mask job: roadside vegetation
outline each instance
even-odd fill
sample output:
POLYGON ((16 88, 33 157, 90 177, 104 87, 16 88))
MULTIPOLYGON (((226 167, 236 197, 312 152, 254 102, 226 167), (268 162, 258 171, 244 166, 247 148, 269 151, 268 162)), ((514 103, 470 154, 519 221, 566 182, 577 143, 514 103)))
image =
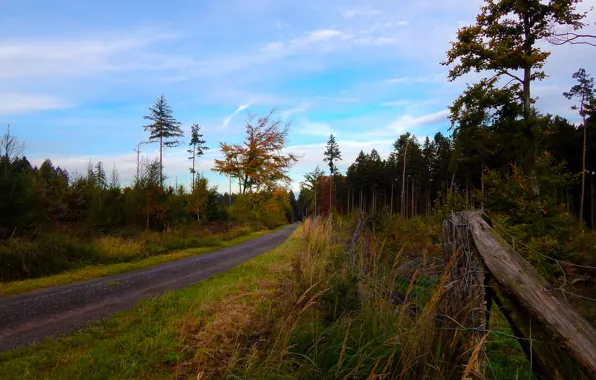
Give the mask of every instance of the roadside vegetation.
MULTIPOLYGON (((415 252, 405 248, 427 250, 429 264, 439 251, 440 237, 435 233, 422 243, 415 238, 435 228, 436 220, 419 218, 411 223, 393 217, 385 232, 365 231, 352 253, 347 254, 346 249, 355 225, 355 218, 319 218, 306 220, 290 239, 279 247, 233 269, 196 285, 141 303, 132 310, 115 315, 106 321, 94 323, 80 332, 34 344, 25 348, 0 354, 0 374, 2 378, 47 379, 154 378, 200 379, 245 378, 377 378, 411 379, 428 378, 451 379, 460 376, 464 369, 453 364, 459 342, 467 339, 466 335, 457 336, 435 328, 439 296, 446 285, 440 271, 432 266, 418 265, 427 274, 411 280, 397 268, 412 261, 415 252), (400 251, 392 252, 382 241, 407 226, 411 235, 400 235, 400 251)), ((493 314, 491 320, 493 333, 487 338, 489 363, 497 378, 529 378, 529 364, 518 344, 499 315, 493 314)))
MULTIPOLYGON (((111 263, 94 264, 87 262, 78 262, 81 267, 64 271, 58 274, 22 280, 18 280, 0 283, 0 296, 18 294, 49 287, 62 285, 104 277, 137 270, 188 257, 200 255, 247 241, 272 232, 266 229, 252 232, 248 229, 240 229, 228 234, 210 236, 209 244, 191 248, 174 248, 172 252, 164 251, 151 255, 136 257, 129 261, 114 263, 114 259, 109 257, 111 263)), ((125 257, 130 257, 127 249, 125 257)))
MULTIPOLYGON (((140 303, 130 310, 116 314, 104 321, 91 323, 79 332, 45 340, 17 350, 0 353, 0 379, 94 379, 173 378, 176 371, 187 373, 183 363, 193 357, 197 346, 192 343, 202 326, 212 322, 221 324, 222 336, 213 336, 213 343, 228 340, 223 334, 235 334, 240 340, 248 329, 235 329, 254 315, 266 318, 271 304, 278 300, 271 291, 288 279, 285 274, 290 268, 288 258, 301 248, 302 243, 297 233, 281 246, 228 271, 196 284, 140 303), (214 313, 217 307, 235 309, 226 320, 214 319, 214 313), (254 300, 264 300, 263 304, 253 310, 254 300)), ((202 339, 211 339, 208 334, 202 339)), ((214 345, 213 350, 220 349, 214 345)))
MULTIPOLYGON (((446 275, 455 263, 443 257, 441 235, 443 220, 453 212, 476 209, 489 216, 495 230, 592 324, 596 324, 596 198, 593 191, 596 114, 596 96, 591 75, 581 68, 573 76, 577 84, 560 97, 574 100, 582 122, 577 125, 538 106, 532 95, 536 81, 547 80, 548 48, 591 36, 573 34, 584 26, 585 14, 576 10, 579 0, 523 1, 485 0, 474 25, 462 27, 447 53, 448 79, 454 81, 472 71, 486 77, 468 85, 449 108, 452 135, 437 134, 420 141, 410 132, 397 136, 389 156, 361 151, 343 175, 337 166, 342 159, 340 143, 331 135, 323 158, 329 173, 317 168, 306 174, 297 200, 285 187, 290 181, 288 170, 299 158, 284 151, 289 129, 271 114, 247 119, 244 144, 220 143, 221 159, 216 159, 213 170, 238 184, 238 194, 217 192, 195 168, 206 147, 197 125, 192 126, 190 147, 193 181, 190 188, 164 185, 162 150, 177 144, 183 133, 163 95, 150 109, 149 140, 160 144, 160 158, 139 164, 137 175, 129 186, 120 187, 116 169, 109 180, 101 163, 90 165, 86 174, 72 176, 48 161, 34 168, 22 154, 17 140, 7 132, 0 144, 0 281, 29 279, 89 265, 151 263, 201 251, 168 252, 179 249, 210 249, 295 220, 305 221, 290 240, 274 250, 204 282, 141 303, 133 309, 87 327, 82 331, 0 354, 0 378, 82 378, 303 379, 307 378, 455 379, 482 378, 474 363, 486 362, 485 377, 500 379, 532 378, 531 365, 498 308, 491 309, 488 331, 470 331, 462 327, 440 328, 436 320, 443 318, 441 296, 450 286, 446 275), (351 240, 360 214, 368 217, 357 238, 351 240), (222 222, 226 231, 207 231, 222 222)), ((461 312, 465 317, 474 311, 465 308, 461 312)))
POLYGON ((217 170, 239 183, 239 193, 219 192, 197 169, 200 158, 208 148, 198 125, 191 125, 189 149, 192 180, 189 186, 167 183, 163 168, 163 149, 181 144, 183 132, 163 95, 151 107, 146 119, 152 122, 143 128, 149 132, 149 142, 159 143, 159 160, 140 159, 140 149, 145 143, 136 145, 139 155, 136 175, 128 185, 121 186, 116 166, 108 176, 102 162, 89 163, 86 173, 70 173, 46 160, 38 167, 32 165, 24 155, 24 144, 8 131, 0 138, 0 289, 15 289, 22 284, 25 291, 32 287, 16 282, 68 272, 58 281, 36 282, 49 284, 62 283, 72 274, 71 278, 84 279, 118 271, 137 268, 190 254, 167 255, 178 250, 199 249, 198 253, 222 247, 261 231, 270 230, 297 220, 296 201, 293 193, 283 187, 289 180, 287 172, 296 159, 293 155, 280 153, 285 145, 289 126, 281 124, 272 113, 260 118, 250 118, 246 124, 246 144, 242 148, 221 143, 222 149, 233 149, 229 156, 217 163, 217 170), (110 269, 98 269, 98 265, 116 265, 110 269))

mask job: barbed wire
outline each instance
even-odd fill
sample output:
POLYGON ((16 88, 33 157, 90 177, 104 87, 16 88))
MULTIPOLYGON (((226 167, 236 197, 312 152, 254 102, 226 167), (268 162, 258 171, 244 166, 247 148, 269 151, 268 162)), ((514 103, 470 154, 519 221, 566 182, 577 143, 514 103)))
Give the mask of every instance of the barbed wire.
MULTIPOLYGON (((555 289, 560 291, 564 298, 567 300, 566 295, 569 295, 593 302, 596 302, 596 298, 587 297, 570 292, 566 290, 567 282, 567 276, 562 264, 563 264, 580 268, 596 270, 596 267, 585 265, 572 263, 565 260, 560 260, 542 253, 530 247, 515 237, 502 226, 493 220, 484 210, 479 210, 483 215, 490 219, 492 225, 497 226, 502 231, 511 239, 514 250, 515 248, 515 242, 532 252, 556 263, 562 273, 563 279, 562 285, 555 289)), ((495 231, 500 237, 506 240, 499 232, 495 231)))
MULTIPOLYGON (((572 266, 577 267, 596 270, 596 266, 592 266, 572 263, 567 261, 561 260, 551 257, 536 250, 528 246, 521 241, 516 238, 512 235, 502 226, 496 222, 492 219, 490 219, 492 224, 497 226, 504 232, 514 241, 531 251, 552 261, 559 262, 564 261, 564 264, 572 266)), ((487 217, 490 218, 490 216, 483 210, 480 212, 487 217)))

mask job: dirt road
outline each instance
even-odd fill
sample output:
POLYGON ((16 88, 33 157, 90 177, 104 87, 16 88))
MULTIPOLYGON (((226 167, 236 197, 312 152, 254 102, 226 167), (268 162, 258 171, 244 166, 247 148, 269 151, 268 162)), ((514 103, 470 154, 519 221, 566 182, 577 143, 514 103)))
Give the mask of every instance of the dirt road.
POLYGON ((70 330, 87 322, 105 317, 112 313, 129 308, 141 300, 156 296, 170 290, 182 288, 228 270, 279 245, 289 237, 296 227, 290 226, 283 229, 241 244, 219 250, 202 256, 192 257, 129 273, 47 289, 30 293, 0 298, 0 352, 26 345, 39 339, 70 330))

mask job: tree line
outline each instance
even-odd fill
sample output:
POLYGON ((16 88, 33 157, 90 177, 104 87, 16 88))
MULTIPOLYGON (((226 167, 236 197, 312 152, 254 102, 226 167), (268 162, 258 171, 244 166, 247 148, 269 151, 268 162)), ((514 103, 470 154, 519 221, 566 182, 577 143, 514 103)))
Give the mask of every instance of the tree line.
POLYGON ((198 124, 191 125, 188 149, 192 181, 189 187, 181 185, 165 185, 163 150, 181 145, 184 134, 180 123, 175 118, 171 107, 162 94, 149 108, 149 114, 143 118, 151 122, 143 127, 149 134, 148 140, 137 145, 138 158, 136 174, 129 185, 121 185, 117 167, 106 169, 102 162, 90 163, 84 173, 70 173, 47 159, 38 167, 31 164, 24 154, 24 144, 7 129, 0 139, 0 238, 25 236, 34 237, 44 232, 71 229, 104 232, 120 231, 124 228, 163 230, 192 224, 197 221, 224 221, 257 224, 272 228, 295 220, 296 201, 293 193, 287 190, 288 170, 298 159, 293 155, 279 153, 286 143, 289 126, 282 126, 272 113, 260 118, 247 120, 244 145, 231 145, 235 150, 232 156, 226 154, 228 145, 220 143, 225 159, 216 163, 215 171, 226 174, 241 181, 241 192, 221 192, 197 171, 199 161, 208 147, 198 124), (159 157, 154 159, 140 159, 140 145, 154 142, 159 143, 159 157))
POLYGON ((583 43, 595 37, 577 32, 585 26, 586 13, 577 11, 578 0, 523 1, 485 0, 475 23, 460 29, 443 64, 449 67, 449 80, 456 80, 472 71, 487 74, 479 82, 470 84, 450 107, 451 137, 439 133, 421 142, 409 132, 398 137, 389 156, 381 159, 377 151, 361 152, 345 174, 338 174, 332 163, 341 158, 334 135, 330 137, 324 157, 330 166, 328 175, 318 168, 304 177, 298 203, 302 214, 325 213, 331 210, 344 213, 357 209, 370 212, 398 213, 407 218, 432 212, 447 204, 452 209, 467 207, 481 207, 503 212, 538 215, 566 212, 574 214, 581 225, 585 222, 595 227, 593 183, 596 167, 590 158, 596 147, 591 131, 596 120, 596 104, 593 79, 584 69, 580 69, 572 76, 578 83, 560 97, 573 100, 582 123, 573 125, 565 118, 537 109, 532 92, 534 82, 548 78, 542 69, 550 54, 544 41, 555 45, 583 43))

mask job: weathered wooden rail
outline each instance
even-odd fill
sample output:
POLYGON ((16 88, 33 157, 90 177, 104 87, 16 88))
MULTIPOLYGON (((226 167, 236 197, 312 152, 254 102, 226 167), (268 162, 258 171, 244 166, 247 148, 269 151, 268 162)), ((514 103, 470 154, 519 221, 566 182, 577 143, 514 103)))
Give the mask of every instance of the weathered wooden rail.
POLYGON ((451 259, 455 262, 449 274, 450 288, 443 294, 442 313, 450 317, 443 324, 449 326, 458 326, 474 332, 470 337, 467 353, 462 359, 466 361, 477 358, 474 372, 480 374, 484 371, 483 355, 472 355, 473 349, 483 345, 488 325, 488 317, 492 306, 496 305, 502 311, 532 364, 532 370, 540 379, 596 379, 596 330, 542 278, 534 268, 499 235, 492 228, 479 212, 453 213, 443 224, 443 248, 447 263, 451 259))

